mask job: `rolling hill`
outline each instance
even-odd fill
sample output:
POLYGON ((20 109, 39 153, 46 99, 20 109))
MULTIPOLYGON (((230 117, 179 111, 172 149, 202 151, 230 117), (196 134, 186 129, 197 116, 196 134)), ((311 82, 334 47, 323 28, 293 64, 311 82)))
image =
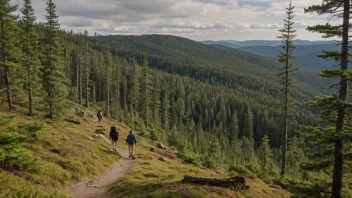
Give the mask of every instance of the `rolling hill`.
MULTIPOLYGON (((97 41, 107 44, 110 44, 116 48, 116 53, 123 57, 128 57, 135 56, 141 63, 144 55, 147 55, 151 67, 170 73, 178 74, 182 76, 187 76, 205 82, 209 82, 213 81, 224 86, 235 89, 241 87, 245 87, 251 90, 257 90, 261 88, 266 84, 273 85, 270 87, 265 87, 273 93, 277 88, 277 79, 275 74, 281 66, 275 59, 260 56, 238 50, 234 50, 229 47, 220 47, 224 45, 215 45, 209 46, 188 39, 171 36, 149 35, 147 36, 110 36, 96 37, 97 41)), ((310 96, 321 94, 321 87, 327 84, 317 75, 319 70, 309 69, 302 69, 297 78, 304 88, 299 90, 310 96)))
MULTIPOLYGON (((316 55, 322 53, 322 50, 326 50, 330 51, 337 50, 341 47, 336 45, 337 41, 315 41, 295 40, 294 43, 297 46, 293 53, 295 57, 294 61, 297 67, 298 66, 306 68, 319 70, 329 68, 335 65, 334 61, 327 61, 317 57, 316 55)), ((202 41, 203 44, 211 45, 216 47, 223 46, 243 51, 257 55, 274 58, 276 59, 278 56, 281 49, 282 51, 282 41, 251 40, 247 41, 237 41, 226 40, 222 41, 202 41)))
MULTIPOLYGON (((241 41, 231 40, 227 40, 213 41, 210 40, 206 41, 201 41, 201 43, 209 45, 223 45, 228 47, 237 48, 253 46, 282 46, 282 41, 278 40, 251 40, 241 41)), ((337 41, 331 40, 312 41, 306 40, 294 40, 294 44, 297 46, 301 46, 320 45, 335 45, 337 41)))
MULTIPOLYGON (((300 45, 296 46, 296 48, 293 53, 295 57, 294 61, 297 66, 301 66, 306 68, 317 69, 321 70, 322 69, 326 69, 331 67, 335 64, 334 61, 327 61, 316 56, 317 54, 321 54, 323 49, 324 50, 328 50, 330 51, 339 49, 339 47, 334 44, 331 44, 327 45, 300 45)), ((248 52, 254 54, 268 57, 277 58, 279 54, 279 52, 282 48, 279 46, 248 46, 244 47, 241 47, 237 49, 243 51, 248 52)))

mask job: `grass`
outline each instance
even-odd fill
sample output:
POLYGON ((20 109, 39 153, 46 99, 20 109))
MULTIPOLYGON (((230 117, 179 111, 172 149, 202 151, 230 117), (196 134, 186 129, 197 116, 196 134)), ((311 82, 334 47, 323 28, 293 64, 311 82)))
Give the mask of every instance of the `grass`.
MULTIPOLYGON (((112 122, 107 119, 101 126, 93 122, 94 118, 87 122, 73 113, 74 106, 72 105, 72 112, 68 114, 75 119, 80 121, 81 125, 77 125, 63 121, 53 121, 40 119, 40 114, 36 117, 29 117, 24 114, 25 110, 18 106, 16 110, 9 115, 5 106, 0 106, 0 114, 2 119, 0 121, 0 131, 6 130, 6 128, 16 128, 19 133, 25 133, 17 127, 25 124, 30 125, 34 123, 45 127, 35 134, 35 138, 28 139, 24 144, 24 148, 33 156, 37 158, 35 165, 29 171, 6 171, 0 170, 0 197, 67 197, 66 193, 71 185, 88 177, 92 177, 101 173, 115 161, 121 157, 115 153, 110 151, 110 146, 102 139, 94 136, 95 129, 102 126, 107 131, 112 122), (93 141, 87 137, 94 137, 93 141)), ((84 110, 89 114, 94 115, 95 113, 88 110, 84 110)))
MULTIPOLYGON (((24 107, 18 107, 10 116, 4 105, 0 106, 0 115, 4 115, 0 121, 0 131, 4 130, 9 127, 14 128, 21 126, 34 127, 43 126, 42 130, 36 132, 34 136, 25 143, 24 148, 33 156, 37 158, 37 164, 29 171, 17 171, 13 172, 0 170, 0 197, 48 197, 59 198, 68 197, 67 192, 72 184, 100 174, 122 156, 110 151, 110 145, 104 140, 94 135, 96 129, 103 129, 107 135, 110 125, 116 125, 120 131, 119 149, 127 149, 123 141, 130 129, 124 124, 105 119, 102 124, 94 123, 95 118, 89 118, 88 122, 74 113, 74 108, 80 108, 90 115, 95 115, 95 110, 85 109, 77 105, 72 104, 66 116, 81 121, 80 125, 73 124, 63 121, 53 121, 41 119, 42 115, 31 117, 26 116, 24 107)), ((186 163, 179 159, 173 151, 160 149, 151 144, 149 140, 142 137, 137 133, 136 159, 131 172, 119 180, 108 192, 111 197, 142 197, 159 198, 168 197, 200 197, 237 197, 241 198, 258 197, 268 198, 283 197, 290 197, 290 193, 280 189, 271 188, 259 179, 246 179, 251 189, 243 191, 235 191, 218 187, 185 183, 181 182, 185 175, 192 175, 210 177, 227 177, 227 175, 192 164, 186 163), (168 162, 162 162, 157 159, 161 156, 167 158, 168 162), (157 153, 149 152, 150 147, 157 149, 157 153)), ((93 109, 99 109, 93 105, 93 109)), ((21 129, 19 133, 25 133, 21 129)))
POLYGON ((221 197, 261 197, 265 198, 286 197, 290 197, 290 193, 283 190, 272 188, 260 180, 258 179, 246 179, 251 189, 242 191, 235 191, 218 187, 214 187, 205 185, 199 185, 180 182, 185 175, 189 175, 209 177, 227 177, 226 174, 195 165, 186 163, 177 158, 175 154, 169 149, 166 150, 157 148, 147 140, 139 137, 139 142, 136 149, 136 154, 137 158, 130 174, 117 181, 114 186, 110 189, 109 194, 112 197, 130 197, 137 198, 148 197, 152 198, 185 197, 197 197, 201 198, 214 197, 214 198, 221 197), (161 156, 167 157, 168 162, 162 162, 157 159, 161 156), (152 147, 156 149, 157 153, 150 152, 149 149, 152 147))

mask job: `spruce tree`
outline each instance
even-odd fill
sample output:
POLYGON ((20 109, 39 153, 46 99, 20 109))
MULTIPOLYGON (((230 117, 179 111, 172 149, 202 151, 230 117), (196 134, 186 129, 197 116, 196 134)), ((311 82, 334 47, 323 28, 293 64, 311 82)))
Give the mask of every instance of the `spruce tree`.
POLYGON ((263 136, 261 144, 258 151, 258 156, 261 166, 265 172, 269 172, 268 171, 271 164, 270 162, 272 158, 272 151, 270 147, 270 141, 267 135, 263 136))
POLYGON ((246 113, 244 115, 244 119, 243 136, 245 137, 249 140, 253 139, 253 132, 254 134, 253 127, 253 115, 252 111, 248 106, 246 113))
POLYGON ((169 120, 170 116, 169 113, 170 105, 167 93, 164 93, 162 100, 161 109, 161 116, 162 126, 164 129, 168 129, 169 127, 169 120))
POLYGON ((1 69, 4 75, 5 83, 5 87, 6 91, 9 110, 13 109, 11 88, 12 89, 14 83, 12 82, 16 76, 10 74, 14 74, 18 66, 17 64, 20 51, 18 47, 19 43, 18 39, 19 35, 18 34, 19 30, 16 21, 18 18, 14 13, 17 9, 17 7, 10 4, 10 0, 0 0, 0 31, 1 29, 0 36, 0 63, 1 69))
POLYGON ((158 77, 155 75, 153 79, 154 83, 153 84, 153 93, 152 110, 152 116, 154 124, 160 125, 160 118, 159 114, 160 110, 160 86, 158 77))
POLYGON ((346 113, 351 110, 352 104, 348 102, 347 98, 348 94, 348 84, 351 79, 352 73, 348 68, 349 56, 349 48, 348 50, 350 23, 350 0, 324 0, 321 5, 313 5, 306 9, 305 12, 314 13, 318 13, 319 15, 328 14, 332 17, 342 19, 342 24, 334 24, 328 23, 324 25, 309 26, 307 30, 323 34, 323 38, 332 38, 336 37, 341 39, 341 51, 325 51, 319 56, 324 59, 337 61, 340 65, 340 69, 321 70, 320 76, 328 78, 339 78, 339 82, 335 85, 338 89, 338 93, 330 96, 316 97, 316 100, 307 104, 311 107, 320 108, 321 121, 325 124, 323 126, 315 127, 304 126, 301 131, 306 137, 311 137, 314 143, 322 148, 318 151, 313 152, 315 157, 310 163, 306 163, 304 167, 315 170, 327 169, 333 166, 332 183, 332 192, 331 196, 335 198, 342 198, 341 192, 343 179, 343 167, 347 160, 350 153, 344 153, 349 150, 346 146, 352 138, 351 129, 347 121, 351 117, 346 113))
POLYGON ((46 17, 47 21, 44 25, 45 29, 44 44, 45 49, 44 54, 43 67, 44 65, 43 72, 44 75, 43 80, 43 88, 47 94, 45 98, 45 102, 48 106, 49 119, 52 119, 62 114, 62 113, 65 108, 65 101, 67 93, 67 89, 65 84, 66 78, 64 71, 64 67, 62 57, 62 48, 60 45, 59 37, 58 33, 60 28, 58 21, 58 17, 55 10, 56 6, 52 0, 48 0, 46 9, 47 13, 46 17))
POLYGON ((39 58, 40 54, 39 37, 36 31, 35 26, 35 22, 36 18, 34 14, 34 10, 32 6, 31 0, 24 0, 24 4, 22 10, 21 8, 22 18, 20 24, 23 31, 22 49, 23 53, 22 64, 26 71, 24 79, 25 81, 25 86, 28 92, 29 111, 29 115, 32 116, 33 112, 33 94, 37 93, 40 89, 42 85, 41 84, 41 80, 42 76, 41 71, 41 63, 39 58))
POLYGON ((229 134, 230 144, 233 145, 238 138, 239 133, 238 124, 238 120, 235 112, 234 112, 230 122, 229 125, 229 134))
POLYGON ((104 54, 105 58, 105 95, 104 99, 105 101, 105 116, 107 117, 109 116, 110 106, 110 86, 111 80, 112 74, 111 76, 112 70, 112 55, 109 47, 106 47, 105 50, 104 54))
POLYGON ((120 65, 119 67, 117 56, 115 56, 114 61, 114 66, 113 70, 114 76, 113 78, 114 82, 113 81, 114 89, 114 97, 116 102, 115 105, 116 114, 116 118, 119 119, 120 103, 120 65))
MULTIPOLYGON (((83 80, 85 85, 84 88, 85 106, 85 107, 89 108, 90 90, 90 52, 88 35, 88 31, 86 29, 83 36, 83 44, 82 48, 83 62, 83 80)), ((81 86, 83 87, 82 84, 81 86)))
POLYGON ((140 75, 139 66, 137 63, 136 59, 133 57, 131 61, 131 75, 130 73, 131 79, 130 83, 131 85, 130 98, 130 102, 132 109, 130 109, 131 113, 135 116, 137 116, 137 108, 139 104, 139 95, 140 85, 139 81, 140 75))
POLYGON ((140 108, 146 128, 148 128, 149 120, 149 116, 150 106, 152 98, 151 98, 153 87, 152 80, 151 82, 151 77, 148 71, 148 67, 149 63, 147 58, 145 55, 143 62, 143 74, 141 75, 140 84, 141 82, 140 89, 140 108))
POLYGON ((278 30, 282 34, 278 38, 282 40, 283 44, 283 51, 280 51, 279 62, 283 64, 283 66, 279 71, 277 75, 280 77, 280 81, 279 81, 281 85, 280 94, 282 98, 281 105, 283 117, 282 153, 281 176, 285 176, 286 162, 287 142, 289 129, 289 125, 292 124, 294 107, 291 94, 291 90, 294 86, 292 76, 296 75, 296 69, 292 60, 294 57, 292 53, 295 48, 293 40, 296 36, 296 31, 293 27, 294 23, 293 20, 294 16, 293 14, 294 6, 292 6, 291 0, 289 6, 286 10, 287 17, 284 21, 284 25, 283 29, 278 30))

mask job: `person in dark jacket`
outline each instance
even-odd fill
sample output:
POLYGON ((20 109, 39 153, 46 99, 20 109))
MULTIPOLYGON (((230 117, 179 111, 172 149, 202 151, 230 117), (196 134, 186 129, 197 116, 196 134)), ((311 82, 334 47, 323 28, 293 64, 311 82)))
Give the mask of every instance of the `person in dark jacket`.
POLYGON ((134 151, 134 147, 136 144, 136 139, 135 135, 134 135, 132 130, 131 130, 129 135, 127 136, 126 140, 126 144, 128 144, 129 153, 129 157, 130 159, 134 159, 134 155, 133 157, 134 151))
POLYGON ((101 123, 101 121, 103 117, 103 115, 102 110, 99 110, 97 114, 98 122, 99 123, 101 123))
POLYGON ((112 149, 113 151, 117 151, 117 142, 119 137, 119 133, 116 126, 111 126, 110 135, 109 135, 111 139, 112 147, 113 147, 112 149))

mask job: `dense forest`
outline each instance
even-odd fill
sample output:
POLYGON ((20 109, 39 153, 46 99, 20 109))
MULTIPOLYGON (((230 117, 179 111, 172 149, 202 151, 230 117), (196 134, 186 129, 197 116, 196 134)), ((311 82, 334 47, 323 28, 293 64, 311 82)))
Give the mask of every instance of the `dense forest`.
MULTIPOLYGON (((47 23, 36 23, 30 0, 26 0, 19 17, 14 13, 17 8, 6 1, 1 1, 0 13, 1 35, 0 99, 7 102, 10 111, 18 105, 28 105, 28 116, 45 114, 46 119, 62 119, 65 114, 65 104, 69 101, 88 107, 93 103, 103 107, 104 117, 111 117, 123 122, 153 141, 157 140, 166 141, 179 150, 182 158, 189 162, 202 164, 210 168, 237 169, 243 166, 253 173, 274 178, 279 175, 279 168, 282 161, 282 149, 284 136, 279 91, 281 86, 277 72, 282 65, 276 60, 255 55, 223 47, 209 46, 179 37, 155 35, 137 36, 89 36, 88 32, 81 33, 67 32, 61 29, 52 0, 47 3, 47 23)), ((322 80, 315 71, 301 68, 295 77, 296 87, 291 90, 293 103, 296 108, 292 113, 295 119, 288 131, 288 142, 286 151, 286 175, 291 176, 298 180, 310 180, 311 184, 305 184, 301 188, 315 187, 322 190, 330 184, 314 185, 329 177, 329 171, 317 175, 299 165, 310 160, 310 156, 304 149, 305 147, 317 150, 324 148, 310 144, 311 140, 319 137, 302 136, 299 132, 300 125, 315 127, 325 127, 318 118, 319 106, 307 107, 304 103, 331 91, 321 90, 337 80, 322 80)), ((330 75, 335 79, 340 73, 335 73, 330 75)), ((351 185, 346 181, 345 186, 351 185)))

